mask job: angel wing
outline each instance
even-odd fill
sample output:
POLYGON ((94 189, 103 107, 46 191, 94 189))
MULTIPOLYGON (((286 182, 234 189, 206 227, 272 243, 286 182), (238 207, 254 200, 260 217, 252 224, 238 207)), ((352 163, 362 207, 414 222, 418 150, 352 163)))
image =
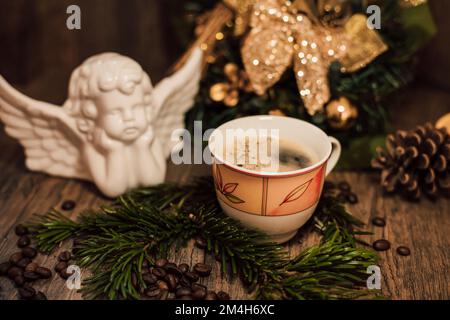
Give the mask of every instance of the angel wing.
POLYGON ((26 166, 32 171, 42 171, 52 175, 89 179, 87 172, 83 166, 80 157, 79 148, 82 143, 82 138, 77 133, 74 120, 66 114, 63 108, 47 103, 31 99, 16 90, 0 75, 0 119, 5 125, 5 130, 10 136, 19 140, 25 150, 26 158, 26 166))
POLYGON ((171 141, 171 136, 173 131, 180 128, 184 128, 184 115, 192 106, 199 89, 199 83, 201 78, 203 53, 198 47, 193 52, 185 64, 181 69, 171 76, 162 80, 155 88, 153 95, 157 110, 158 115, 155 124, 155 135, 160 138, 163 146, 165 157, 169 156, 178 141, 171 141))

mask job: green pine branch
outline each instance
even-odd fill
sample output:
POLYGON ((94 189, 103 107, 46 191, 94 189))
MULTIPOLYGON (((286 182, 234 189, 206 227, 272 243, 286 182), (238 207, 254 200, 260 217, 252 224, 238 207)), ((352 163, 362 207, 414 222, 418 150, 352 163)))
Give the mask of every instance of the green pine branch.
POLYGON ((166 184, 136 190, 120 197, 111 205, 84 212, 76 221, 72 221, 60 213, 52 211, 42 216, 37 216, 32 226, 40 250, 50 252, 66 239, 74 238, 74 258, 79 265, 89 269, 92 275, 83 282, 82 292, 87 299, 105 298, 111 299, 126 298, 139 299, 139 293, 133 282, 134 277, 141 288, 147 287, 141 277, 141 267, 145 260, 151 265, 158 258, 167 256, 171 248, 183 246, 193 237, 202 236, 207 242, 206 251, 216 256, 221 263, 223 273, 229 272, 242 278, 246 287, 260 298, 286 298, 293 299, 346 298, 358 296, 364 292, 358 285, 362 285, 367 265, 376 263, 376 256, 367 250, 356 247, 355 234, 362 223, 349 214, 335 199, 324 197, 321 201, 315 216, 317 229, 323 234, 323 241, 316 246, 306 250, 292 260, 288 259, 287 252, 280 246, 271 242, 265 234, 245 228, 238 222, 225 215, 217 202, 211 177, 185 186, 166 184))

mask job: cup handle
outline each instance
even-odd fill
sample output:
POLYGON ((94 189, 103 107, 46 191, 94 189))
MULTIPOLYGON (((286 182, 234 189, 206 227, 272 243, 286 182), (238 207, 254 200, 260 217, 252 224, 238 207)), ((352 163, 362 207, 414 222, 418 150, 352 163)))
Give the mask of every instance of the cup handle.
POLYGON ((339 141, 335 138, 330 136, 328 137, 332 145, 332 151, 329 159, 327 163, 326 174, 325 173, 326 176, 333 170, 337 163, 340 157, 341 153, 341 145, 339 141))

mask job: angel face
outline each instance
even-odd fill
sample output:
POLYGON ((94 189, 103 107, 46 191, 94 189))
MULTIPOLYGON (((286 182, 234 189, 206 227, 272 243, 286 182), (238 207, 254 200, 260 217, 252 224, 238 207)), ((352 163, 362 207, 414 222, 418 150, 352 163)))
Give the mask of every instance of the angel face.
POLYGON ((127 95, 117 90, 105 92, 99 95, 96 100, 97 107, 99 112, 98 119, 99 124, 105 131, 108 136, 113 139, 125 142, 132 142, 145 133, 149 125, 149 121, 147 113, 148 103, 145 102, 145 95, 141 86, 137 86, 131 95, 127 95))

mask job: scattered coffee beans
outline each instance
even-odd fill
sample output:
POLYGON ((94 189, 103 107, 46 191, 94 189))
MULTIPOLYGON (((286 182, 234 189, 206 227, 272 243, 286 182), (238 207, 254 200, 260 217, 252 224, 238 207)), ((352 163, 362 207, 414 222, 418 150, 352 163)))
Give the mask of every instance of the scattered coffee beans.
POLYGON ((35 272, 36 270, 39 266, 37 263, 32 262, 30 263, 25 267, 25 271, 28 272, 35 272))
POLYGON ((157 267, 152 270, 153 276, 154 274, 157 278, 161 279, 165 277, 167 273, 164 268, 158 267, 157 267))
POLYGON ((156 259, 155 265, 156 267, 163 268, 167 263, 168 262, 167 259, 158 259, 157 261, 156 259))
POLYGON ((65 211, 70 211, 74 209, 76 205, 76 202, 72 200, 67 200, 63 202, 61 206, 61 209, 65 211))
POLYGON ((29 300, 35 297, 36 293, 35 289, 30 286, 25 286, 24 284, 24 286, 18 289, 20 297, 25 300, 29 300))
POLYGON ((36 300, 47 300, 47 298, 44 293, 43 294, 40 290, 35 296, 33 299, 36 300))
POLYGON ((40 277, 37 273, 33 272, 25 272, 24 271, 23 276, 27 281, 35 281, 39 279, 40 277))
POLYGON ((22 252, 17 252, 13 254, 12 254, 9 259, 9 263, 10 262, 15 265, 17 265, 17 264, 23 257, 23 256, 22 252))
POLYGON ((142 276, 142 278, 143 280, 146 285, 152 285, 156 284, 156 283, 158 279, 155 275, 148 273, 147 273, 142 276))
POLYGON ((24 269, 30 262, 31 264, 31 259, 25 257, 18 261, 16 265, 20 268, 24 269))
POLYGON ((410 249, 407 247, 403 246, 399 246, 396 251, 399 255, 404 256, 409 256, 410 254, 410 249))
POLYGON ((19 248, 23 248, 28 246, 30 243, 31 242, 29 237, 25 235, 24 235, 20 237, 17 243, 17 245, 19 248))
POLYGON ((27 257, 31 259, 35 258, 37 255, 37 250, 34 248, 30 247, 26 247, 22 249, 22 252, 23 256, 27 257))
POLYGON ((25 278, 21 275, 17 275, 19 276, 16 276, 13 280, 16 286, 18 287, 22 287, 25 283, 25 278))
POLYGON ((230 298, 229 294, 223 291, 221 291, 217 293, 217 296, 218 300, 230 300, 230 298))
POLYGON ((187 279, 188 281, 193 282, 197 282, 199 280, 199 276, 198 274, 194 272, 189 271, 184 274, 184 275, 187 279))
POLYGON ((209 276, 211 272, 212 269, 211 266, 201 263, 197 263, 193 268, 194 270, 199 276, 204 277, 209 276))
POLYGON ((60 262, 59 262, 55 265, 54 270, 58 273, 62 272, 63 270, 67 269, 68 265, 67 262, 62 261, 60 262))
POLYGON ((344 181, 338 183, 338 188, 343 191, 350 191, 351 189, 350 184, 348 182, 344 181))
POLYGON ((184 273, 188 272, 190 269, 189 265, 188 265, 184 263, 182 264, 181 264, 178 266, 181 272, 184 273))
POLYGON ((71 257, 71 253, 68 251, 64 251, 60 253, 57 260, 66 262, 70 261, 71 257))
POLYGON ((203 237, 199 236, 198 235, 195 239, 195 242, 196 246, 202 249, 203 249, 207 247, 207 242, 203 237))
POLYGON ((324 185, 324 189, 325 195, 327 195, 334 196, 339 202, 343 204, 347 203, 354 204, 358 203, 358 198, 356 194, 351 191, 351 187, 349 183, 345 181, 342 181, 337 184, 337 187, 333 182, 329 181, 325 181, 324 185))
POLYGON ((384 239, 379 239, 381 240, 377 240, 372 244, 373 248, 377 251, 385 251, 389 249, 390 249, 390 242, 384 239))
POLYGON ((11 262, 5 262, 0 264, 0 276, 4 276, 8 274, 8 270, 11 268, 12 264, 11 262))
POLYGON ((372 224, 376 226, 383 227, 386 225, 386 222, 384 218, 378 217, 374 217, 372 220, 372 224))
POLYGON ((48 268, 41 267, 36 263, 32 261, 37 255, 38 251, 34 248, 29 246, 32 240, 28 237, 29 232, 28 228, 20 224, 15 227, 15 234, 20 237, 17 242, 17 247, 21 248, 21 251, 13 253, 9 258, 9 261, 0 263, 0 276, 6 276, 13 281, 18 290, 20 298, 27 300, 33 299, 36 300, 47 300, 46 296, 41 292, 36 293, 36 290, 29 284, 39 279, 47 279, 51 277, 52 273, 48 268))
POLYGON ((21 224, 20 224, 15 227, 15 233, 17 236, 21 236, 26 235, 30 232, 29 231, 27 227, 21 224))
POLYGON ((45 279, 51 278, 52 274, 51 270, 47 268, 43 267, 38 267, 35 269, 35 273, 39 275, 40 278, 45 279))
POLYGON ((14 278, 20 275, 21 276, 23 276, 23 272, 21 268, 14 266, 9 269, 7 274, 10 279, 13 280, 14 280, 14 278))
POLYGON ((187 295, 191 295, 192 291, 193 290, 189 287, 181 287, 177 289, 175 294, 177 298, 180 298, 187 295))
POLYGON ((67 280, 73 273, 74 272, 70 273, 68 271, 66 267, 65 269, 64 269, 60 272, 59 273, 60 277, 65 280, 67 280))

